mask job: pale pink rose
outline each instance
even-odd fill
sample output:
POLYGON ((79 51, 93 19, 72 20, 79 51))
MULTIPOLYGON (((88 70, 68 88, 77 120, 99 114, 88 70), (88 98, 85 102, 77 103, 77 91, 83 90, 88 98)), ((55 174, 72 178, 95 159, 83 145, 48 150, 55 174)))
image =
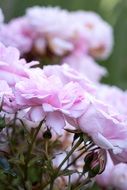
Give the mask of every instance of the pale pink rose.
POLYGON ((7 46, 11 46, 15 47, 19 49, 21 54, 28 52, 31 50, 33 41, 34 34, 32 32, 29 28, 29 26, 27 20, 25 18, 21 17, 13 20, 6 24, 3 24, 0 29, 0 40, 3 44, 7 46))
POLYGON ((101 100, 105 102, 105 103, 110 105, 114 111, 119 113, 125 122, 127 121, 127 91, 123 91, 123 90, 115 86, 111 86, 107 85, 98 84, 96 93, 96 97, 101 100))
POLYGON ((74 51, 78 50, 84 54, 90 54, 96 58, 106 58, 110 53, 112 49, 113 43, 113 37, 112 30, 111 26, 101 19, 96 13, 81 11, 70 12, 66 10, 63 10, 57 7, 42 7, 36 6, 27 9, 25 17, 27 20, 31 29, 36 34, 36 38, 34 42, 34 46, 37 52, 38 49, 40 54, 42 50, 42 56, 47 47, 53 53, 58 56, 62 56, 68 53, 76 52, 74 51), (45 41, 45 44, 41 43, 45 41))
POLYGON ((59 77, 63 84, 66 84, 72 81, 75 82, 79 83, 82 87, 86 90, 91 93, 94 93, 95 89, 95 84, 93 83, 85 76, 81 73, 77 71, 67 64, 64 64, 60 66, 59 65, 55 65, 51 66, 52 65, 44 66, 43 71, 45 75, 49 77, 49 76, 54 75, 59 77))
POLYGON ((29 108, 28 113, 26 114, 28 118, 29 119, 35 122, 36 122, 40 121, 46 117, 46 123, 49 127, 52 126, 56 127, 58 131, 65 125, 64 123, 64 119, 62 114, 56 110, 49 111, 45 111, 46 107, 48 109, 46 105, 51 105, 51 107, 55 107, 58 108, 60 107, 60 103, 58 97, 58 92, 61 88, 61 83, 59 82, 59 78, 57 78, 54 76, 48 78, 40 76, 40 77, 36 75, 31 79, 27 79, 16 84, 16 92, 15 90, 17 104, 23 109, 24 108, 29 108), (43 104, 45 103, 45 108, 43 108, 43 104), (35 81, 35 77, 37 77, 36 79, 35 81))
POLYGON ((32 30, 36 33, 36 38, 34 42, 34 46, 37 52, 38 49, 40 54, 41 53, 45 52, 46 47, 48 47, 53 54, 60 56, 65 54, 68 52, 72 51, 74 48, 74 46, 72 42, 71 41, 72 36, 74 35, 73 27, 74 23, 70 21, 69 17, 70 13, 68 11, 60 9, 59 7, 54 7, 56 8, 50 7, 44 7, 34 6, 36 7, 28 8, 26 12, 26 17, 32 30), (41 42, 41 37, 44 42, 46 38, 46 41, 45 46, 40 45, 42 41, 41 42), (65 29, 68 28, 68 30, 65 29))
POLYGON ((34 106, 39 105, 44 101, 48 103, 54 104, 54 106, 57 105, 59 106, 60 105, 59 101, 57 97, 58 93, 61 89, 62 88, 62 84, 59 78, 54 76, 47 77, 43 75, 42 76, 40 75, 39 77, 39 73, 37 69, 37 74, 31 72, 31 75, 29 79, 26 79, 17 83, 16 86, 16 92, 17 98, 17 102, 21 104, 19 105, 23 105, 26 106, 26 107, 30 105, 34 106), (21 97, 20 92, 22 93, 22 95, 21 97), (27 105, 26 104, 27 101, 27 105))
POLYGON ((35 7, 28 8, 26 11, 26 17, 28 20, 32 28, 36 30, 37 33, 44 34, 48 36, 55 37, 53 36, 62 37, 70 37, 72 34, 71 26, 68 24, 71 24, 69 18, 70 13, 66 10, 63 10, 58 7, 49 7, 33 6, 35 7), (68 26, 68 30, 67 28, 68 26))
POLYGON ((113 32, 111 26, 107 23, 97 14, 93 12, 87 11, 76 11, 78 12, 73 12, 72 16, 74 17, 76 21, 74 22, 78 21, 80 25, 79 30, 81 36, 84 37, 84 40, 87 41, 88 49, 89 54, 96 58, 101 59, 99 58, 103 59, 107 58, 111 52, 113 45, 113 32))
POLYGON ((96 178, 96 181, 99 185, 105 189, 110 188, 108 187, 113 188, 119 190, 126 190, 127 188, 127 172, 126 174, 127 164, 125 163, 120 163, 116 165, 115 166, 109 154, 108 155, 107 160, 106 167, 104 171, 100 176, 99 174, 96 178))
POLYGON ((28 78, 28 73, 27 73, 31 66, 38 64, 38 62, 32 61, 34 62, 26 63, 27 62, 23 59, 20 59, 20 55, 19 51, 15 48, 11 47, 5 47, 1 42, 0 44, 0 79, 3 80, 7 81, 8 84, 12 86, 14 86, 16 82, 21 80, 25 78, 28 78))
POLYGON ((127 164, 121 163, 117 165, 115 165, 115 166, 111 173, 111 179, 110 177, 111 183, 111 185, 115 188, 121 190, 126 190, 127 188, 127 171, 126 173, 127 168, 127 164))
MULTIPOLYGON (((123 91, 123 90, 115 86, 110 86, 106 85, 98 84, 96 93, 96 97, 104 102, 110 106, 112 110, 118 114, 119 119, 123 121, 126 125, 127 123, 127 91, 123 91)), ((125 146, 125 148, 120 154, 114 155, 112 154, 113 161, 117 163, 120 162, 127 162, 127 149, 125 146)))
POLYGON ((35 72, 31 73, 30 78, 23 81, 17 83, 16 86, 15 92, 17 103, 22 109, 29 108, 27 116, 32 120, 36 122, 46 117, 46 124, 54 128, 59 132, 65 125, 65 119, 72 124, 80 129, 84 132, 91 136, 95 143, 102 148, 109 149, 113 150, 113 153, 120 153, 127 145, 127 128, 112 110, 110 111, 109 107, 103 103, 98 101, 90 95, 88 89, 83 88, 80 84, 76 82, 72 82, 66 83, 61 82, 60 78, 54 75, 46 76, 39 70, 35 72))
POLYGON ((64 114, 68 117, 77 118, 83 114, 89 103, 87 99, 87 94, 89 90, 88 88, 84 89, 79 83, 75 82, 69 82, 63 83, 65 82, 61 81, 59 77, 54 75, 47 76, 40 70, 35 68, 34 72, 29 73, 29 79, 23 79, 25 80, 17 83, 16 82, 15 91, 16 99, 17 103, 21 109, 24 109, 29 108, 27 116, 28 116, 30 120, 32 120, 36 122, 43 119, 45 116, 46 118, 46 122, 48 126, 56 126, 58 129, 65 126, 65 121, 64 114))
POLYGON ((109 106, 97 100, 93 99, 93 97, 91 97, 91 101, 90 105, 87 110, 78 120, 79 127, 81 130, 82 131, 86 133, 92 138, 95 143, 95 144, 104 149, 107 149, 112 150, 114 154, 116 154, 120 153, 126 148, 127 144, 127 128, 126 124, 121 121, 123 120, 120 120, 119 115, 117 117, 117 113, 113 112, 109 106))
POLYGON ((63 88, 59 93, 59 97, 61 104, 62 108, 62 112, 69 117, 76 118, 80 117, 86 110, 89 104, 88 97, 87 99, 88 94, 87 93, 87 88, 86 90, 79 85, 79 84, 75 82, 71 82, 67 84, 63 87, 63 88))
POLYGON ((74 54, 73 54, 63 59, 63 63, 67 63, 74 69, 89 79, 94 82, 98 82, 101 78, 107 74, 107 70, 103 67, 97 64, 93 59, 93 58, 87 55, 84 55, 80 53, 76 53, 74 54))

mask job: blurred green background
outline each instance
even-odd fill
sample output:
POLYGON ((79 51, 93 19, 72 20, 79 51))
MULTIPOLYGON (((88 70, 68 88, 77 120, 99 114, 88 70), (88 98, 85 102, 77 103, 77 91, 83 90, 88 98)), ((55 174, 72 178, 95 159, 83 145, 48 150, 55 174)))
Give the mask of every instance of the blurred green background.
POLYGON ((110 84, 117 85, 123 89, 127 89, 127 0, 0 0, 0 5, 2 8, 5 15, 5 17, 7 21, 14 17, 19 16, 24 14, 26 8, 34 5, 53 6, 59 6, 63 8, 65 8, 69 10, 75 10, 79 9, 86 10, 90 10, 94 11, 98 13, 108 22, 113 26, 114 30, 114 34, 115 42, 112 54, 111 55, 108 60, 104 61, 102 61, 99 63, 105 66, 106 66, 109 72, 109 76, 103 80, 105 82, 110 84))

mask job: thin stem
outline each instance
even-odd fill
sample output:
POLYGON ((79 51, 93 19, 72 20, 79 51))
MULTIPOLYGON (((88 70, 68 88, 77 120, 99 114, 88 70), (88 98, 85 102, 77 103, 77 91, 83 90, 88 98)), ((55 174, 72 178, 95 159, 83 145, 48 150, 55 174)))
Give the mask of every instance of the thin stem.
POLYGON ((26 133, 30 135, 30 134, 26 127, 24 123, 20 118, 15 118, 19 121, 20 121, 21 124, 26 133))
POLYGON ((53 190, 54 182, 54 181, 53 179, 50 183, 50 189, 48 190, 53 190))
POLYGON ((42 120, 37 128, 37 129, 34 135, 31 143, 29 147, 26 160, 25 164, 24 175, 24 180, 27 181, 28 175, 28 170, 27 172, 28 166, 28 165, 30 158, 31 153, 35 142, 37 136, 44 121, 45 120, 42 120))
POLYGON ((46 138, 45 145, 45 153, 48 160, 48 140, 46 138))
POLYGON ((83 180, 83 182, 79 185, 72 189, 74 190, 78 190, 88 183, 90 180, 89 178, 85 178, 87 179, 83 180))
POLYGON ((85 153, 89 150, 89 147, 90 149, 93 145, 92 143, 90 146, 86 147, 86 149, 81 152, 72 162, 68 164, 64 170, 65 170, 72 165, 85 153))
POLYGON ((71 150, 66 156, 57 169, 56 173, 55 174, 51 179, 50 184, 50 190, 53 190, 54 182, 57 177, 58 177, 60 170, 65 162, 67 161, 72 154, 82 142, 82 138, 79 138, 79 139, 71 150))
POLYGON ((64 159, 61 163, 58 168, 58 173, 56 174, 58 174, 60 170, 63 165, 69 158, 72 154, 82 142, 82 138, 79 138, 79 139, 72 149, 71 150, 64 159))
MULTIPOLYGON (((45 151, 42 152, 45 154, 46 160, 50 159, 49 158, 48 153, 48 140, 46 138, 45 143, 45 151)), ((43 168, 41 171, 41 183, 40 181, 41 185, 40 185, 42 188, 43 184, 43 168)))

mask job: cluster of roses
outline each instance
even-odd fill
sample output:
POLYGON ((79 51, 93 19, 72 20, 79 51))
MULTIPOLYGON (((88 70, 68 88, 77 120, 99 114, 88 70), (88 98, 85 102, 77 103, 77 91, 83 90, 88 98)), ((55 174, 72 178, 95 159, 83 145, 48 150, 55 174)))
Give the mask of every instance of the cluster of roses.
POLYGON ((125 190, 127 186, 125 178, 127 177, 124 171, 127 166, 125 163, 127 162, 127 103, 127 93, 116 87, 112 87, 99 83, 102 76, 106 73, 105 69, 95 63, 94 58, 103 59, 107 57, 111 51, 113 42, 112 35, 112 28, 95 13, 82 11, 70 12, 56 8, 35 7, 28 9, 25 16, 13 20, 7 24, 3 23, 3 17, 1 13, 0 36, 0 68, 0 85, 1 117, 4 117, 8 123, 16 113, 28 126, 31 122, 35 128, 39 122, 45 119, 45 124, 58 134, 63 134, 66 127, 80 132, 86 134, 93 140, 94 144, 107 152, 107 164, 104 172, 96 177, 97 182, 102 186, 110 186, 125 190), (24 58, 27 53, 43 58, 44 55, 59 57, 61 65, 51 65, 45 66, 41 70, 37 61, 32 61, 28 63, 22 58, 20 58, 20 53, 24 58))
POLYGON ((56 61, 57 58, 60 63, 68 62, 73 68, 77 69, 81 72, 82 71, 89 70, 85 74, 93 80, 95 81, 99 79, 106 74, 106 69, 96 64, 94 58, 98 59, 102 59, 107 58, 111 51, 113 43, 112 34, 112 28, 107 23, 102 20, 100 16, 95 13, 91 12, 79 11, 73 12, 69 12, 65 10, 58 9, 58 7, 54 8, 36 7, 31 8, 27 9, 26 13, 24 16, 14 19, 8 23, 2 23, 3 16, 1 20, 0 33, 0 41, 6 45, 10 45, 15 47, 19 49, 22 55, 33 60, 34 59, 41 58, 45 65, 44 58, 45 57, 51 58, 50 61, 53 65, 56 61), (91 74, 94 71, 95 75, 91 74), (76 66, 78 61, 78 67, 76 66), (92 70, 92 72, 89 71, 92 70))

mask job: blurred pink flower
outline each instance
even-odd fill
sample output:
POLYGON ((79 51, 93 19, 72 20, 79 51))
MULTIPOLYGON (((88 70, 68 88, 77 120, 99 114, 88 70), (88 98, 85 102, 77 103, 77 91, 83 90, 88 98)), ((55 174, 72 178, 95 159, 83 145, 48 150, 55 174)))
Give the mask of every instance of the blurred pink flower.
POLYGON ((61 65, 56 65, 50 66, 52 65, 44 66, 43 71, 45 75, 49 77, 49 76, 54 75, 60 78, 61 82, 64 84, 66 84, 72 81, 75 82, 79 83, 83 88, 89 92, 94 93, 95 89, 96 88, 94 83, 92 82, 85 76, 81 73, 77 71, 77 70, 73 68, 69 65, 68 64, 65 64, 61 65))
POLYGON ((111 26, 101 19, 101 17, 95 13, 91 12, 84 11, 80 11, 70 12, 66 10, 63 10, 58 7, 42 7, 36 6, 27 9, 25 17, 27 20, 32 31, 36 34, 36 38, 34 42, 34 46, 36 50, 39 50, 39 53, 44 53, 46 48, 48 47, 52 53, 58 56, 62 56, 76 51, 78 50, 84 54, 89 54, 96 58, 104 58, 108 57, 112 49, 113 43, 113 37, 112 30, 111 26))
POLYGON ((121 119, 122 117, 124 121, 127 122, 127 91, 123 91, 123 90, 115 86, 111 86, 102 84, 98 84, 97 88, 95 89, 97 89, 96 93, 96 97, 101 100, 107 104, 109 104, 112 108, 114 111, 119 113, 120 116, 121 114, 121 119))
POLYGON ((29 8, 28 8, 26 12, 26 17, 31 28, 36 34, 36 38, 34 44, 35 49, 39 50, 39 52, 43 54, 44 51, 45 53, 44 47, 45 49, 47 45, 51 51, 55 54, 59 56, 63 55, 68 52, 72 51, 74 47, 73 46, 73 42, 72 44, 71 39, 73 34, 73 30, 72 29, 74 24, 71 23, 69 17, 69 12, 65 10, 62 10, 58 7, 52 8, 54 7, 42 7, 37 6, 29 8), (42 46, 41 43, 43 39, 43 43, 46 40, 45 46, 42 46))
POLYGON ((81 35, 83 40, 83 37, 85 42, 86 40, 88 47, 88 54, 89 54, 95 58, 100 59, 104 59, 108 57, 111 52, 113 45, 113 31, 110 25, 107 23, 96 13, 88 11, 76 11, 78 12, 73 12, 72 15, 75 19, 80 25, 79 29, 80 37, 81 35))
POLYGON ((3 80, 7 81, 8 84, 12 86, 14 86, 16 82, 21 80, 25 78, 28 78, 28 76, 27 72, 31 66, 38 64, 38 62, 34 61, 29 63, 25 63, 27 62, 23 59, 20 59, 20 55, 19 51, 15 48, 11 47, 5 47, 1 42, 0 44, 0 79, 3 80))
POLYGON ((89 79, 94 82, 98 82, 101 78, 107 74, 107 70, 103 67, 97 64, 93 59, 93 58, 87 55, 83 55, 82 53, 77 53, 79 54, 74 53, 76 54, 73 54, 65 58, 64 58, 62 62, 64 63, 68 63, 72 68, 79 72, 83 75, 89 79))
POLYGON ((18 48, 20 50, 21 54, 28 52, 31 50, 33 41, 34 34, 33 33, 29 28, 29 25, 27 21, 24 17, 20 17, 22 18, 18 18, 14 19, 8 23, 7 24, 3 24, 0 28, 0 40, 4 45, 8 46, 12 46, 18 48))

